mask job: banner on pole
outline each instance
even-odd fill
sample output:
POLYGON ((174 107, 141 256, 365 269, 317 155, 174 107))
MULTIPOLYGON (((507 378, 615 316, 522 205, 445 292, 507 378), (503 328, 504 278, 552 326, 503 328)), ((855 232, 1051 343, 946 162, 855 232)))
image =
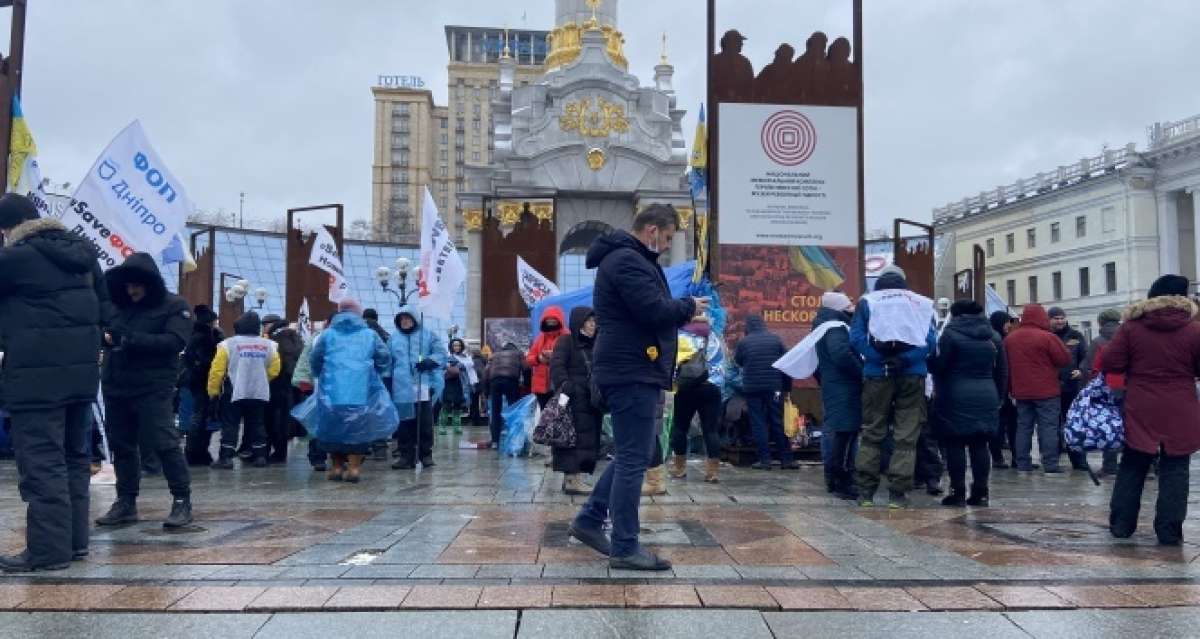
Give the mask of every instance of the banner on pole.
POLYGON ((430 192, 426 186, 423 203, 420 250, 421 271, 418 282, 419 306, 427 316, 450 321, 456 296, 466 279, 466 270, 451 238, 447 227, 440 217, 438 209, 430 192))
POLYGON ((316 231, 316 236, 309 262, 329 274, 329 300, 335 304, 351 294, 350 286, 345 277, 342 262, 334 238, 322 224, 316 231))
POLYGON ((118 134, 97 159, 76 191, 61 219, 68 230, 91 241, 98 250, 101 267, 106 270, 118 265, 135 252, 145 252, 156 256, 165 249, 173 237, 183 229, 193 206, 180 182, 168 169, 150 143, 139 121, 135 120, 118 134))
POLYGON ((517 255, 517 277, 519 292, 527 307, 532 308, 542 299, 546 297, 560 294, 560 288, 532 267, 521 257, 517 255))
POLYGON ((37 208, 40 217, 49 217, 53 215, 49 201, 46 195, 37 155, 37 147, 25 117, 18 97, 14 95, 12 101, 12 123, 10 141, 10 154, 8 160, 8 181, 6 191, 25 195, 37 208))
POLYGON ((303 298, 297 319, 298 332, 303 342, 307 344, 312 341, 313 333, 311 318, 311 314, 307 298, 303 298))

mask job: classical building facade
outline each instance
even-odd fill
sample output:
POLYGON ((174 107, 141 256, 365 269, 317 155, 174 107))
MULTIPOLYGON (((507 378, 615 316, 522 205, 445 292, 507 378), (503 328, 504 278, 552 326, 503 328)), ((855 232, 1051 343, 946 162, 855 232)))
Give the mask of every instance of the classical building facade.
POLYGON ((428 186, 446 221, 461 239, 462 216, 455 197, 462 186, 466 167, 491 164, 494 145, 491 124, 491 104, 498 94, 500 58, 507 38, 517 85, 525 85, 541 76, 548 48, 546 31, 477 27, 445 26, 448 57, 448 105, 435 105, 432 92, 419 77, 381 76, 372 90, 375 103, 372 179, 372 233, 376 238, 397 241, 410 239, 418 230, 424 190, 428 186))
POLYGON ((934 224, 947 246, 939 271, 938 296, 955 297, 955 280, 947 275, 971 269, 975 247, 984 251, 986 282, 1016 311, 1030 302, 1062 307, 1073 322, 1090 334, 1099 312, 1143 298, 1154 279, 1164 273, 1180 273, 1195 281, 1200 270, 1200 206, 1200 115, 1182 120, 1152 125, 1146 149, 1139 151, 1133 143, 980 194, 934 210, 934 224))
MULTIPOLYGON (((503 229, 513 227, 525 211, 553 225, 556 256, 584 252, 591 237, 612 228, 626 228, 637 210, 654 203, 674 204, 688 222, 693 208, 684 177, 687 167, 687 150, 681 126, 684 111, 678 108, 672 84, 673 69, 664 54, 654 69, 653 86, 643 86, 624 55, 624 36, 618 29, 616 0, 556 0, 556 25, 550 34, 544 74, 522 86, 517 57, 509 50, 502 50, 497 71, 498 91, 491 105, 491 133, 495 147, 492 162, 485 166, 466 165, 466 183, 456 198, 464 214, 470 258, 468 284, 468 334, 473 336, 480 324, 482 271, 487 251, 480 234, 487 219, 495 219, 503 229)), ((690 243, 678 237, 669 260, 686 260, 690 243)))

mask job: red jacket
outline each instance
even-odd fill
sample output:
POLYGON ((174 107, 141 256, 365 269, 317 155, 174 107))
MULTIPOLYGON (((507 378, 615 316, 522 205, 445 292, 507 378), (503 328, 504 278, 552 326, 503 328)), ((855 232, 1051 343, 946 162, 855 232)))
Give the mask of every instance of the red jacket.
POLYGON ((562 309, 557 306, 550 306, 544 312, 539 322, 540 327, 547 319, 554 318, 558 320, 560 328, 556 331, 541 331, 533 342, 526 356, 526 362, 531 370, 531 392, 538 394, 547 393, 551 391, 550 370, 550 356, 559 337, 569 333, 566 324, 562 309), (539 361, 539 356, 542 352, 546 354, 545 361, 539 361))
POLYGON ((1193 322, 1197 309, 1189 299, 1179 296, 1164 296, 1137 303, 1127 311, 1128 319, 1104 350, 1102 366, 1105 373, 1124 373, 1126 378, 1125 415, 1126 446, 1143 453, 1154 454, 1161 448, 1169 456, 1189 455, 1200 449, 1200 403, 1197 399, 1196 377, 1200 377, 1200 324, 1193 322))
POLYGON ((1003 340, 1008 363, 1011 395, 1016 400, 1034 401, 1060 397, 1060 370, 1071 362, 1071 355, 1059 338, 1051 332, 1048 314, 1043 307, 1037 304, 1030 304, 1025 306, 1021 319, 1021 324, 1003 340))

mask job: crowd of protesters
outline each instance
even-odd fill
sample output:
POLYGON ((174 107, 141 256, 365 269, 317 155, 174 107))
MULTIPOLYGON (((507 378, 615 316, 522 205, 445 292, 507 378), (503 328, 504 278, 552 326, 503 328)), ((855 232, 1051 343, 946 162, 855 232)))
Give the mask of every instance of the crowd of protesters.
POLYGON ((1098 316, 1099 335, 1088 342, 1061 310, 1028 303, 1018 319, 966 299, 946 304, 941 315, 932 301, 910 290, 903 270, 887 266, 871 291, 856 301, 840 291, 824 293, 811 335, 790 351, 757 314, 743 318, 746 329, 730 352, 712 325, 707 296, 673 298, 657 257, 668 249, 680 222, 673 208, 655 205, 638 214, 631 229, 598 238, 586 261, 597 272, 592 306, 546 309, 530 346, 471 347, 452 332, 446 340, 412 307, 403 307, 384 329, 377 312, 348 297, 310 331, 280 316, 245 312, 224 336, 213 311, 169 293, 152 257, 138 252, 105 274, 97 268, 92 248, 37 212, 23 197, 0 198, 0 225, 8 244, 0 252, 0 342, 4 356, 0 401, 10 416, 23 498, 28 502, 28 550, 0 560, 4 570, 59 569, 88 555, 88 475, 97 423, 104 422, 116 475, 116 500, 95 525, 116 526, 138 521, 137 497, 144 475, 162 474, 173 498, 165 528, 192 525, 191 466, 223 471, 285 463, 292 438, 308 436, 307 461, 330 481, 360 482, 368 459, 386 460, 390 449, 393 470, 433 469, 436 438, 464 437, 464 424, 488 426, 482 447, 497 449, 508 432, 504 411, 530 393, 541 411, 566 413, 573 429, 570 445, 552 445, 547 465, 562 475, 562 492, 589 497, 569 528, 571 536, 608 557, 613 568, 663 570, 671 564, 638 544, 638 498, 667 492, 668 479, 686 479, 689 452, 703 453, 703 482, 719 483, 722 455, 731 448, 749 451, 755 471, 798 469, 783 411, 797 379, 813 378, 819 385, 820 411, 806 417, 809 437, 819 437, 828 493, 870 508, 885 483, 888 508, 908 508, 914 487, 941 497, 943 469, 949 480, 946 507, 989 506, 992 469, 1060 475, 1070 469, 1092 473, 1085 451, 1065 446, 1064 424, 1079 396, 1100 383, 1123 409, 1124 451, 1104 450, 1099 474, 1115 476, 1110 521, 1114 537, 1133 534, 1146 478, 1157 472, 1159 495, 1154 530, 1162 544, 1182 543, 1190 455, 1200 448, 1200 328, 1186 278, 1168 275, 1153 283, 1148 300, 1098 316), (781 362, 806 361, 798 374, 781 362))

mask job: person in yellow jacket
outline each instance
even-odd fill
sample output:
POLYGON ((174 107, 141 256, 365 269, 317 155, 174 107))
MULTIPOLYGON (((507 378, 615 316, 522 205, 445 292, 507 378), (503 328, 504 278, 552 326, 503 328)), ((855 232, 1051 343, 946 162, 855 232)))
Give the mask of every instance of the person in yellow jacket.
POLYGON ((208 396, 215 401, 219 396, 222 425, 220 453, 212 468, 229 469, 233 467, 232 460, 236 455, 239 426, 245 422, 244 436, 250 441, 253 466, 267 467, 267 446, 265 426, 265 411, 270 398, 270 382, 280 374, 281 360, 275 342, 261 336, 261 320, 255 312, 249 311, 234 323, 235 335, 223 341, 218 345, 209 374, 207 388, 208 396))

